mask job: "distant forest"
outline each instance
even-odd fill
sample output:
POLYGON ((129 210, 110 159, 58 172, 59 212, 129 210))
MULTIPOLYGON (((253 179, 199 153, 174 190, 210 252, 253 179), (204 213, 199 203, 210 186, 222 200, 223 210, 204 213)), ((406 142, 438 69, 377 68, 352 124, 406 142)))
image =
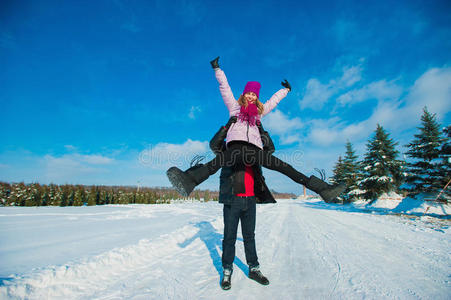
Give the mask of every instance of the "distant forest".
MULTIPOLYGON (((118 204, 153 204, 170 203, 175 200, 181 199, 185 200, 210 201, 218 201, 219 194, 218 191, 202 190, 194 190, 190 197, 181 197, 174 189, 161 187, 156 188, 125 186, 113 186, 57 185, 53 184, 47 185, 43 185, 36 183, 29 184, 21 183, 11 183, 0 182, 0 206, 72 206, 118 204)), ((296 198, 296 195, 288 193, 279 193, 272 191, 275 198, 282 199, 296 198)))

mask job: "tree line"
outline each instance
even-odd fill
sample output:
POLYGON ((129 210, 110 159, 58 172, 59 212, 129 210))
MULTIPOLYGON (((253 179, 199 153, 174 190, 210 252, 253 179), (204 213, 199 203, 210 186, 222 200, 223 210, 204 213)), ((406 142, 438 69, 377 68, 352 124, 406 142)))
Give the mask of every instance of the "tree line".
POLYGON ((449 202, 451 198, 451 188, 445 188, 451 178, 451 147, 450 143, 451 133, 451 126, 446 127, 442 130, 436 119, 436 115, 429 112, 425 106, 421 119, 421 123, 411 142, 405 146, 407 150, 404 155, 403 159, 399 159, 400 153, 395 147, 399 144, 393 140, 382 126, 378 124, 373 136, 369 139, 366 145, 366 152, 360 161, 351 142, 347 141, 345 155, 339 157, 334 167, 331 182, 344 184, 348 187, 340 197, 345 202, 350 202, 359 199, 375 200, 384 193, 394 192, 414 198, 449 202))
MULTIPOLYGON (((116 186, 111 186, 63 185, 50 184, 48 185, 42 185, 38 183, 24 184, 26 183, 12 183, 0 182, 0 206, 72 206, 118 204, 167 204, 179 199, 205 202, 210 201, 218 201, 219 195, 219 191, 203 190, 194 190, 190 197, 186 197, 182 198, 174 189, 161 187, 160 188, 116 186)), ((295 198, 294 194, 272 192, 276 198, 295 198)))

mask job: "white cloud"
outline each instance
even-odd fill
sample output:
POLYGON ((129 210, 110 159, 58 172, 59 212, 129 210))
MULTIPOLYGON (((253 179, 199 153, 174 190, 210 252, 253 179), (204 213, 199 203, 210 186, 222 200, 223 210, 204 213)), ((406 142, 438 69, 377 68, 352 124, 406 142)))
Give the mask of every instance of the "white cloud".
MULTIPOLYGON (((43 184, 53 183, 58 184, 114 185, 137 185, 138 181, 141 186, 155 187, 160 186, 171 186, 165 174, 166 169, 172 166, 171 161, 166 161, 166 168, 160 164, 159 166, 150 168, 139 160, 141 154, 134 149, 120 150, 120 158, 110 159, 115 155, 109 154, 108 157, 100 155, 82 155, 78 153, 71 153, 60 155, 40 155, 24 150, 0 152, 0 180, 7 182, 23 182, 27 183, 36 182, 43 184)), ((187 161, 179 166, 184 169, 188 166, 190 161, 195 154, 208 154, 208 142, 187 141, 181 145, 161 143, 154 148, 161 154, 165 152, 174 154, 177 152, 182 161, 186 157, 187 161), (182 151, 186 151, 185 156, 182 151)), ((219 171, 199 187, 218 190, 219 171)), ((109 149, 110 153, 118 152, 113 149, 109 149)))
POLYGON ((370 117, 360 122, 350 124, 338 117, 326 120, 320 119, 310 121, 308 140, 314 144, 325 147, 335 144, 343 144, 347 139, 357 141, 367 140, 378 124, 393 132, 398 133, 413 128, 419 123, 423 107, 427 106, 429 111, 436 114, 440 118, 451 111, 451 67, 430 69, 419 77, 408 91, 407 95, 401 99, 403 88, 385 80, 376 81, 360 88, 347 92, 338 98, 341 105, 349 105, 370 99, 377 99, 378 102, 370 117))
POLYGON ((113 163, 115 160, 101 155, 84 155, 75 153, 73 154, 66 154, 59 157, 54 156, 50 155, 45 155, 44 158, 46 161, 52 164, 53 163, 69 166, 78 166, 101 165, 105 165, 113 163))
POLYGON ((315 145, 324 147, 328 147, 334 144, 343 144, 346 139, 352 139, 362 135, 365 130, 364 124, 354 124, 348 125, 339 118, 337 117, 327 119, 320 119, 312 120, 309 124, 310 129, 308 135, 307 140, 315 145))
POLYGON ((360 88, 349 91, 344 94, 340 95, 337 99, 337 103, 343 106, 350 105, 368 100, 368 99, 389 100, 398 99, 402 92, 402 88, 393 82, 388 82, 385 80, 381 80, 379 81, 373 82, 360 88))
POLYGON ((80 159, 81 162, 87 163, 93 165, 105 165, 110 164, 115 161, 114 160, 110 158, 100 155, 76 155, 75 157, 80 159))
POLYGON ((302 109, 307 108, 311 108, 315 110, 320 110, 328 100, 335 92, 333 86, 329 84, 323 84, 314 77, 307 82, 306 91, 300 103, 302 109))
POLYGON ((339 92, 352 86, 361 80, 362 67, 359 65, 355 66, 342 68, 342 76, 331 80, 326 84, 321 83, 318 79, 314 78, 308 80, 305 93, 303 97, 300 102, 301 109, 310 108, 316 110, 320 110, 324 105, 331 97, 339 92))
POLYGON ((85 155, 78 153, 72 153, 59 156, 47 154, 42 157, 35 157, 39 165, 42 165, 44 173, 43 176, 47 182, 73 182, 74 178, 92 175, 96 175, 107 172, 108 168, 115 164, 116 160, 99 154, 85 155))
POLYGON ((407 112, 406 117, 418 116, 421 112, 424 106, 427 106, 429 111, 437 114, 440 119, 442 117, 451 110, 451 67, 445 67, 443 68, 433 68, 424 73, 415 83, 410 90, 405 102, 407 106, 403 109, 407 112))
POLYGON ((201 155, 205 156, 209 155, 209 143, 206 141, 194 141, 189 139, 182 144, 159 143, 154 146, 150 145, 147 149, 143 150, 139 155, 139 160, 142 165, 161 170, 166 169, 171 166, 184 167, 188 166, 195 155, 201 155))
POLYGON ((266 130, 272 135, 278 135, 280 138, 280 144, 290 144, 302 141, 301 140, 301 135, 296 132, 304 126, 299 118, 290 118, 279 110, 276 110, 266 115, 264 119, 263 124, 266 130))
POLYGON ((423 108, 427 107, 430 112, 436 114, 439 120, 451 111, 451 67, 435 68, 429 70, 422 74, 408 90, 407 95, 401 99, 394 99, 385 101, 380 100, 376 108, 371 116, 366 122, 374 126, 379 123, 386 128, 392 131, 398 132, 415 127, 420 124, 420 118, 423 108))
POLYGON ((67 151, 74 152, 72 151, 77 151, 77 147, 76 147, 72 145, 64 145, 64 147, 67 151))
POLYGON ((337 81, 337 87, 339 90, 343 88, 353 86, 353 85, 361 80, 361 76, 362 68, 359 64, 358 66, 346 67, 343 68, 343 74, 341 78, 337 81))

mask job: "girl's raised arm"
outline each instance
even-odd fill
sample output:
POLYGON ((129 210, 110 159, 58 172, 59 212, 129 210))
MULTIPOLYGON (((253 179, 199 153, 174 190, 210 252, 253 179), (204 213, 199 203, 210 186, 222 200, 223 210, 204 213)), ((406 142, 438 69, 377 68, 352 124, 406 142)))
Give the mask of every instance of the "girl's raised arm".
POLYGON ((273 110, 278 104, 282 99, 286 97, 289 91, 287 88, 285 88, 276 92, 268 101, 263 104, 264 108, 264 110, 262 114, 262 116, 264 116, 273 110))
POLYGON ((229 111, 230 116, 232 116, 236 115, 239 111, 240 107, 238 103, 234 97, 231 89, 229 85, 226 77, 224 72, 219 68, 219 64, 218 63, 219 57, 217 57, 217 58, 210 62, 215 72, 215 75, 219 85, 220 92, 224 102, 227 107, 229 111))

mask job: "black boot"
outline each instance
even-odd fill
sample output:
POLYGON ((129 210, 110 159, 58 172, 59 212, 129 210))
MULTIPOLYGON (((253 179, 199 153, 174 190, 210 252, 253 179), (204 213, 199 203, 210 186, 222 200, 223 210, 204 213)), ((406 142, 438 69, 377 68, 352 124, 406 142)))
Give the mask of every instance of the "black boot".
POLYGON ((254 280, 263 285, 269 285, 269 281, 261 272, 258 266, 256 267, 251 267, 249 270, 249 278, 254 280))
POLYGON ((221 281, 221 288, 224 290, 229 290, 231 287, 231 281, 232 271, 229 269, 224 269, 223 273, 223 277, 221 281))
POLYGON ((183 171, 176 167, 172 167, 168 169, 166 173, 170 182, 173 186, 182 196, 187 197, 192 192, 195 187, 207 179, 210 175, 207 167, 203 164, 199 164, 194 166, 183 172, 183 171))
POLYGON ((326 202, 333 202, 346 188, 347 187, 343 184, 335 185, 331 185, 324 181, 313 175, 311 175, 307 182, 305 186, 309 189, 315 192, 320 195, 322 199, 326 202))

